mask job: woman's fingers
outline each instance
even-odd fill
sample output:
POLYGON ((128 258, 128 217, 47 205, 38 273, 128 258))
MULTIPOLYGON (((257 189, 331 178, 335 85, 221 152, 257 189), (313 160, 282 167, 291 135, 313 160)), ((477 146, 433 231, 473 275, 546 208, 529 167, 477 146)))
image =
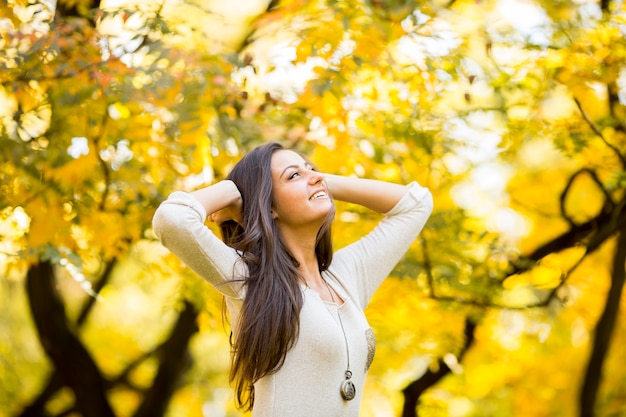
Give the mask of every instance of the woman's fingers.
POLYGON ((226 221, 234 221, 241 225, 241 218, 240 209, 229 206, 216 212, 211 214, 210 217, 211 221, 212 221, 219 225, 226 221))

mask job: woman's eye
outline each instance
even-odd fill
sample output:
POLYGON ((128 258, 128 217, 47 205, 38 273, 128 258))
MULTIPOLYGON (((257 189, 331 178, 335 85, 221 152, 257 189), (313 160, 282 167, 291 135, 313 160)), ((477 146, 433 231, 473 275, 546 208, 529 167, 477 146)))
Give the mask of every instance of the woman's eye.
POLYGON ((292 173, 289 177, 289 179, 292 179, 299 175, 299 173, 297 172, 292 173))

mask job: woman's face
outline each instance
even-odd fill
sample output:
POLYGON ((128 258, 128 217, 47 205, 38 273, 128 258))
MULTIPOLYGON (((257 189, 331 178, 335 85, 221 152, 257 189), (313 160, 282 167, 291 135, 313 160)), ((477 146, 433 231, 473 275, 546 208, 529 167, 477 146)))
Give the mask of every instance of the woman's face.
POLYGON ((281 224, 296 227, 311 225, 320 226, 333 206, 333 202, 328 193, 323 177, 320 173, 313 170, 312 166, 297 153, 289 150, 279 150, 273 153, 271 161, 271 168, 273 191, 273 215, 281 224))

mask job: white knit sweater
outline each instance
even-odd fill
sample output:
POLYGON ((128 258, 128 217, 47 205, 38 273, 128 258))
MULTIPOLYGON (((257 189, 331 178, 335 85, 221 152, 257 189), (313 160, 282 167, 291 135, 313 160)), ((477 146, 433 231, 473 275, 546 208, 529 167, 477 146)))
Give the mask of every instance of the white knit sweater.
MULTIPOLYGON (((254 417, 358 417, 365 377, 374 356, 375 340, 363 311, 374 292, 397 264, 422 229, 432 210, 433 203, 430 191, 414 182, 408 185, 408 192, 371 232, 356 242, 335 252, 330 267, 322 275, 345 302, 339 305, 323 301, 315 291, 302 286, 304 301, 300 316, 299 340, 288 353, 283 366, 279 371, 258 381, 255 385, 254 417), (339 313, 348 339, 350 368, 357 395, 352 401, 342 400, 339 388, 343 380, 347 364, 346 347, 338 316, 339 313)), ((180 191, 172 193, 158 208, 153 219, 154 229, 162 244, 225 296, 233 327, 235 329, 242 302, 241 284, 229 282, 232 278, 242 276, 245 266, 233 249, 227 246, 204 224, 207 214, 201 204, 188 194, 180 191)))

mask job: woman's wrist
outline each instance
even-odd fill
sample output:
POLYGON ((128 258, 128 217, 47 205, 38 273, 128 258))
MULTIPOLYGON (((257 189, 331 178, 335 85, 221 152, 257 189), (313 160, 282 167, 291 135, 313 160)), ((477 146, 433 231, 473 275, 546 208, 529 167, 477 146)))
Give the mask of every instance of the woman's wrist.
POLYGON ((222 185, 225 190, 226 196, 225 194, 225 199, 229 205, 240 205, 241 201, 241 195, 239 190, 235 183, 231 180, 227 179, 219 182, 218 184, 222 185))
POLYGON ((208 215, 209 215, 230 206, 241 207, 241 195, 237 187, 233 181, 229 180, 223 180, 206 187, 197 190, 189 193, 200 202, 205 209, 208 215))

